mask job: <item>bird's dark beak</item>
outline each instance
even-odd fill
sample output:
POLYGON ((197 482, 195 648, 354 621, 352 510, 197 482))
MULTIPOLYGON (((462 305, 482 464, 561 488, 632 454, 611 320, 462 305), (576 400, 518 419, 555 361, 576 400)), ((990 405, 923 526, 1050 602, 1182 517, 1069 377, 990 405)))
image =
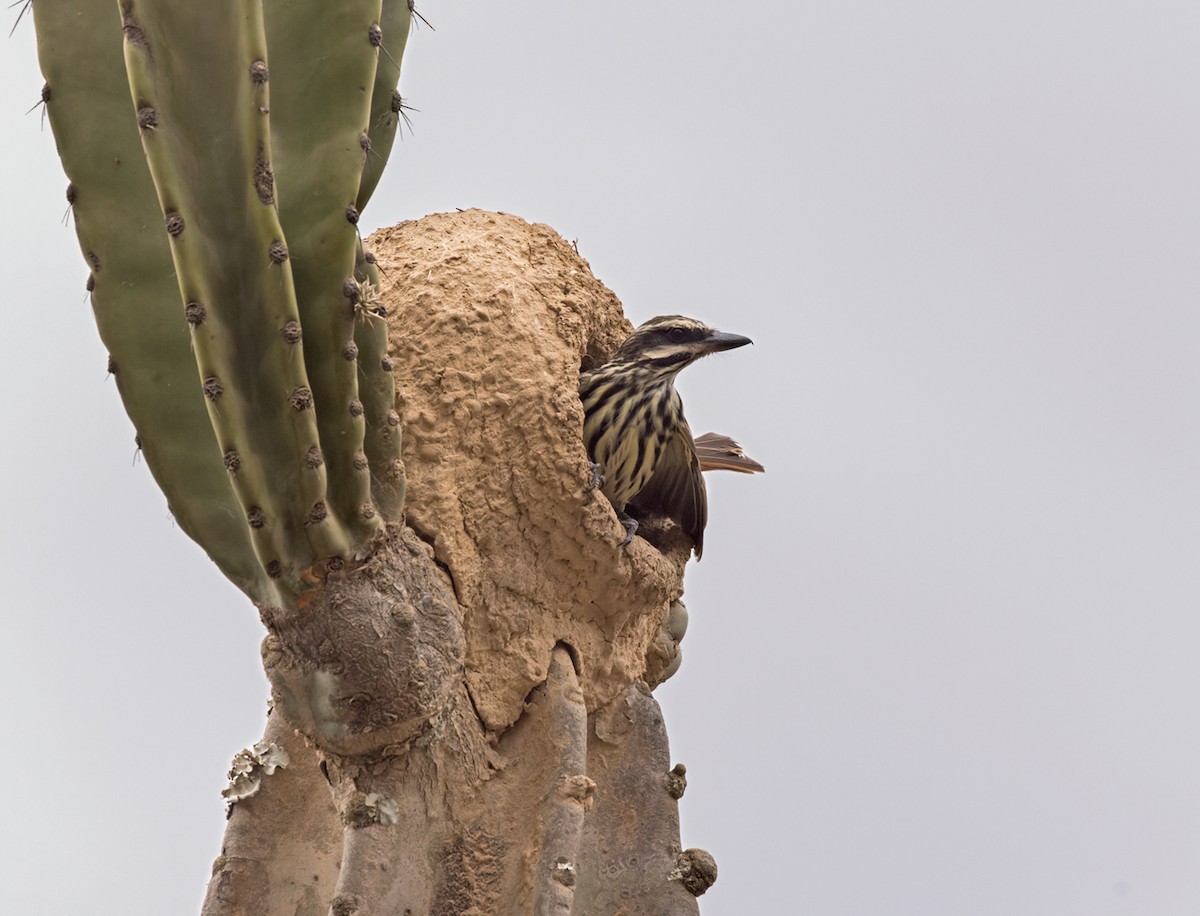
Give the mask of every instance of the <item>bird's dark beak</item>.
POLYGON ((750 338, 739 335, 712 330, 700 344, 701 351, 707 353, 718 352, 733 349, 754 343, 750 338))

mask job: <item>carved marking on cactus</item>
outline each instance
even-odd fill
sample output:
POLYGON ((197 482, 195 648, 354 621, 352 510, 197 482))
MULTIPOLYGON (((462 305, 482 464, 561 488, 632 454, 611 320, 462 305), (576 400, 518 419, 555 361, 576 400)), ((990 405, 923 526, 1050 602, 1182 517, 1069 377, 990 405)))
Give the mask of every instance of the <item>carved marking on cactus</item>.
POLYGON ((358 399, 352 399, 348 406, 349 412, 352 417, 361 417, 365 411, 362 402, 358 399))
POLYGON ((266 205, 270 206, 275 204, 274 191, 274 181, 273 172, 267 160, 263 141, 258 142, 254 174, 254 184, 259 201, 266 205))
POLYGON ((288 259, 288 253, 286 245, 280 240, 276 239, 270 245, 268 251, 270 261, 275 264, 280 264, 284 262, 288 259))
POLYGON ((399 414, 394 410, 389 410, 386 419, 387 425, 390 427, 398 427, 400 422, 399 414))
POLYGON ((306 453, 304 459, 304 463, 307 468, 311 470, 317 469, 324 463, 322 453, 319 447, 315 445, 309 448, 306 453))
POLYGON ((137 121, 138 125, 141 130, 153 130, 157 128, 158 124, 158 115, 156 110, 152 107, 148 105, 141 105, 137 111, 137 121))
POLYGON ((368 460, 363 452, 360 451, 355 453, 353 460, 353 464, 356 470, 362 471, 367 469, 369 466, 368 460))
POLYGON ((281 562, 277 559, 272 559, 266 566, 266 570, 269 577, 273 579, 278 579, 282 577, 283 570, 281 562))
POLYGON ((168 210, 165 216, 164 224, 169 236, 176 239, 184 231, 185 225, 185 221, 182 215, 176 210, 168 210))
POLYGON ((385 479, 390 482, 396 481, 402 478, 404 474, 404 468, 403 461, 399 458, 395 458, 390 462, 388 471, 385 479))
POLYGON ((294 319, 289 319, 282 328, 280 333, 284 340, 289 344, 294 344, 300 341, 302 337, 302 329, 300 324, 294 319))
POLYGON ((394 367, 394 363, 390 356, 384 355, 381 360, 381 369, 385 372, 392 372, 394 367))
POLYGON ((269 70, 265 61, 259 60, 255 60, 250 67, 250 75, 252 82, 256 85, 262 85, 268 82, 269 76, 269 70))
POLYGON ((133 13, 134 5, 133 0, 121 0, 122 24, 125 41, 146 55, 147 59, 153 62, 154 57, 143 29, 137 21, 133 13))
POLYGON ((347 206, 345 213, 346 220, 353 225, 356 225, 359 219, 359 212, 355 206, 352 204, 347 206))
POLYGON ((194 300, 189 300, 185 306, 185 318, 187 322, 191 327, 195 328, 201 325, 204 321, 206 317, 206 309, 204 305, 199 302, 194 300))
POLYGON ((294 389, 289 396, 288 402, 293 409, 299 412, 310 409, 313 403, 313 396, 311 390, 307 387, 301 386, 294 389))
POLYGON ((241 463, 240 456, 234 448, 230 448, 224 451, 223 460, 225 469, 231 474, 235 474, 240 469, 241 463))
POLYGON ((215 376, 208 376, 203 380, 202 387, 203 392, 206 397, 215 402, 221 395, 224 389, 223 383, 215 376))
POLYGON ((354 361, 358 356, 359 350, 356 343, 351 340, 342 348, 342 355, 345 360, 350 361, 354 361))
POLYGON ((306 525, 310 525, 317 524, 325 520, 327 516, 327 509, 324 500, 318 500, 312 507, 309 512, 306 521, 306 525))
POLYGON ((94 251, 89 249, 86 253, 85 256, 91 265, 94 273, 100 272, 101 268, 101 263, 99 257, 94 251))
POLYGON ((252 529, 262 529, 266 524, 266 516, 264 511, 260 507, 255 505, 250 507, 247 513, 247 522, 252 529))
POLYGON ((373 519, 376 515, 376 510, 372 503, 364 503, 361 507, 360 512, 361 518, 366 521, 373 519))

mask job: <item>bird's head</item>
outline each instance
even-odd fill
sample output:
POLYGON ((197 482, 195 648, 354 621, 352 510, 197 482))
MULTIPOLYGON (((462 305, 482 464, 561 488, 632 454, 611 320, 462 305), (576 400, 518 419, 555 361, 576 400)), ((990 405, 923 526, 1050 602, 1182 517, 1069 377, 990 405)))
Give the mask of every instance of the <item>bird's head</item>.
POLYGON ((752 343, 748 337, 717 331, 695 319, 677 315, 655 317, 639 326, 621 345, 610 362, 634 364, 650 369, 665 376, 674 376, 678 371, 700 358, 711 353, 732 349, 752 343))

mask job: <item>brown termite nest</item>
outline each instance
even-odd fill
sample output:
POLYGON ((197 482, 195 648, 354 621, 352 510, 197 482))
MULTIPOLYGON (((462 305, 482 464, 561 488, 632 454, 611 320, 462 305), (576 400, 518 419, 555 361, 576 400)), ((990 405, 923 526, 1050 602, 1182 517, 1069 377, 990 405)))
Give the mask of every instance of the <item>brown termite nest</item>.
POLYGON ((632 330, 615 295, 593 276, 587 263, 553 229, 503 214, 470 210, 427 217, 375 232, 368 241, 383 271, 381 297, 388 307, 389 357, 394 367, 407 485, 405 518, 451 580, 463 620, 467 689, 486 728, 498 734, 517 720, 532 689, 544 680, 554 645, 565 644, 576 661, 587 708, 598 709, 647 676, 648 652, 664 625, 670 603, 682 593, 682 569, 690 547, 663 522, 657 548, 641 538, 622 548, 623 530, 606 498, 590 487, 591 475, 582 440, 582 408, 578 395, 579 368, 603 361, 632 330))

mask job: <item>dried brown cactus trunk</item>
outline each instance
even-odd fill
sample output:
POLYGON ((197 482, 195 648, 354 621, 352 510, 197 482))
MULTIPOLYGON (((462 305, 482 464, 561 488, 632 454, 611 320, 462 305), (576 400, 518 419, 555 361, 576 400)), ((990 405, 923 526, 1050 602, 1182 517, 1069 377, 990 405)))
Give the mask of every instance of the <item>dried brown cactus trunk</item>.
POLYGON ((675 667, 678 641, 666 631, 668 612, 680 594, 688 547, 667 528, 644 528, 653 540, 618 546, 624 533, 605 498, 590 489, 577 387, 580 363, 601 360, 630 330, 616 299, 556 232, 501 214, 472 211, 430 217, 378 232, 369 241, 381 271, 403 428, 408 489, 405 530, 390 530, 371 555, 331 576, 315 601, 295 612, 263 606, 265 665, 273 685, 274 707, 265 737, 291 754, 290 766, 258 778, 260 789, 236 802, 205 905, 204 914, 594 914, 695 914, 697 897, 716 877, 710 856, 680 848, 677 808, 683 773, 671 770, 663 719, 649 689, 675 667))

